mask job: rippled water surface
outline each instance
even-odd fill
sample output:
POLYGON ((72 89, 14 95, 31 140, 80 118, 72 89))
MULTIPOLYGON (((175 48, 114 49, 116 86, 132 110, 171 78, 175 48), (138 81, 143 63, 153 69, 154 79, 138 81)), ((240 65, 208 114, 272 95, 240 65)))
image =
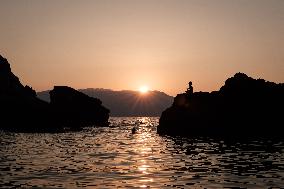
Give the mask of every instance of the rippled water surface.
POLYGON ((45 188, 137 188, 143 187, 160 188, 218 188, 223 187, 232 188, 236 187, 247 188, 279 188, 284 187, 284 143, 280 141, 258 140, 248 142, 226 141, 207 138, 193 138, 189 139, 174 137, 162 137, 156 134, 156 128, 159 118, 111 118, 112 128, 88 128, 80 132, 75 132, 55 134, 38 134, 10 133, 0 132, 0 188, 34 187, 45 188), (138 128, 136 134, 132 134, 131 129, 134 127, 138 128))

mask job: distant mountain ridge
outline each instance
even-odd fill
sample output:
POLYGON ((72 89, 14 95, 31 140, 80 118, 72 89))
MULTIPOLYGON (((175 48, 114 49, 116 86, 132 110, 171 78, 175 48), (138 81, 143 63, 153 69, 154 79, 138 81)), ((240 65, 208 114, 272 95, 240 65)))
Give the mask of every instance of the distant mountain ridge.
MULTIPOLYGON (((89 88, 85 89, 77 90, 89 96, 101 99, 104 106, 110 109, 110 115, 113 116, 160 116, 163 110, 171 106, 174 98, 162 92, 158 91, 149 91, 145 94, 141 94, 139 91, 125 90, 119 91, 115 91, 110 89, 96 88, 89 88)), ((49 91, 43 91, 37 93, 38 98, 48 102, 50 99, 49 95, 49 91)))

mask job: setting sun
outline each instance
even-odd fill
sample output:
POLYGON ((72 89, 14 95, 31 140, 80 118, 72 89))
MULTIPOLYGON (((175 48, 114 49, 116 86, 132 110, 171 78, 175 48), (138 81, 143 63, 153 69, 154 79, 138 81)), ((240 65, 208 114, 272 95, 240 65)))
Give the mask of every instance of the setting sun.
POLYGON ((140 92, 143 93, 147 93, 149 90, 150 89, 146 86, 141 86, 139 89, 140 92))

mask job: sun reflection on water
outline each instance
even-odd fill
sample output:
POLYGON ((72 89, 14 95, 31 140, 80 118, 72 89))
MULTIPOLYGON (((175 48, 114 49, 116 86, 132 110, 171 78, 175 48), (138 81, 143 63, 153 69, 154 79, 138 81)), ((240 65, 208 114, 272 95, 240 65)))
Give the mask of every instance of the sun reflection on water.
POLYGON ((147 169, 150 167, 148 165, 144 165, 144 164, 138 167, 138 169, 144 174, 149 174, 147 171, 147 169))
POLYGON ((138 181, 141 182, 140 188, 145 188, 149 186, 148 184, 154 181, 153 177, 152 179, 150 173, 150 172, 152 168, 148 163, 146 159, 153 155, 152 154, 152 149, 149 144, 152 142, 151 139, 151 133, 150 135, 148 126, 150 125, 150 121, 146 118, 143 118, 139 120, 140 122, 139 128, 140 132, 136 135, 136 140, 135 144, 138 146, 135 146, 135 147, 140 155, 140 160, 136 162, 137 164, 137 168, 141 174, 141 179, 138 181))
POLYGON ((283 184, 283 151, 284 145, 283 141, 271 141, 261 140, 243 144, 216 140, 205 138, 198 138, 186 139, 178 137, 162 137, 156 134, 157 118, 125 118, 111 118, 112 128, 87 128, 83 132, 51 134, 13 134, 0 132, 0 160, 0 188, 70 188, 162 188, 222 188, 226 186, 236 188, 246 186, 250 188, 268 188, 272 185, 279 189, 283 184), (133 127, 137 128, 137 132, 131 133, 133 127))

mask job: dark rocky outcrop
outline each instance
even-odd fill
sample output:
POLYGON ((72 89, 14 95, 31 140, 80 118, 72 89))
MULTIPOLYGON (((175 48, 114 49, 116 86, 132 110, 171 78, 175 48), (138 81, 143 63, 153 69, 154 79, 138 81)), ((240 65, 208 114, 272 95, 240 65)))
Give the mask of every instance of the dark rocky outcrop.
POLYGON ((108 109, 102 106, 102 103, 100 99, 90 97, 72 88, 65 86, 55 86, 53 90, 50 93, 50 99, 51 99, 50 103, 52 108, 56 113, 58 121, 73 127, 78 125, 85 126, 93 125, 106 126, 108 125, 109 111, 108 109))
MULTIPOLYGON (((27 132, 35 130, 41 131, 46 130, 45 122, 47 123, 46 115, 50 113, 49 107, 48 103, 41 100, 36 97, 36 93, 31 87, 22 85, 19 80, 11 71, 10 65, 7 60, 0 55, 0 107, 1 105, 0 112, 1 117, 0 124, 1 129, 17 131, 27 131, 27 132)), ((51 125, 49 129, 55 129, 51 125)))
POLYGON ((260 79, 254 79, 242 73, 237 73, 233 77, 226 80, 225 85, 218 91, 210 92, 197 92, 191 93, 187 92, 176 96, 173 105, 162 113, 158 128, 158 133, 163 134, 172 135, 201 136, 199 135, 232 136, 236 136, 240 137, 245 136, 283 136, 282 131, 284 126, 283 122, 284 110, 284 84, 278 84, 260 79))
POLYGON ((51 93, 52 102, 50 104, 37 98, 36 93, 31 87, 22 85, 18 78, 12 73, 9 62, 0 55, 0 117, 1 115, 0 124, 0 129, 21 132, 56 132, 63 131, 63 127, 70 127, 78 129, 83 126, 90 125, 107 125, 108 119, 109 111, 101 105, 101 101, 87 96, 69 87, 56 87, 51 93))

